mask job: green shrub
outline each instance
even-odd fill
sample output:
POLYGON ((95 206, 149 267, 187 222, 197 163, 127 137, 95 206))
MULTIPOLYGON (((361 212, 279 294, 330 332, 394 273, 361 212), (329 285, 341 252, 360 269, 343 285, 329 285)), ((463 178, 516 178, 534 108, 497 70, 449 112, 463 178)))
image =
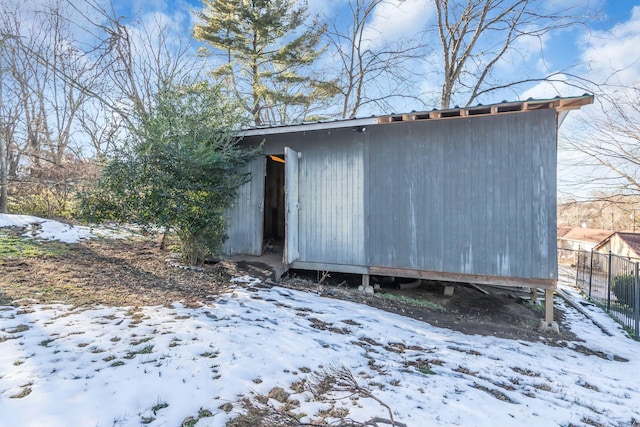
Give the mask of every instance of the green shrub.
POLYGON ((635 279, 634 275, 618 275, 613 278, 611 287, 614 295, 616 296, 619 303, 625 305, 629 306, 633 306, 635 301, 635 279))
POLYGON ((30 182, 23 183, 19 181, 11 186, 11 191, 8 203, 10 213, 32 215, 44 218, 63 218, 72 219, 76 215, 77 209, 77 202, 74 194, 70 188, 62 190, 54 185, 50 185, 30 182))
POLYGON ((224 99, 219 88, 202 83, 166 88, 156 95, 156 105, 147 116, 139 117, 139 128, 133 129, 129 139, 124 141, 122 147, 109 158, 100 176, 90 188, 80 194, 80 218, 91 222, 112 221, 135 223, 144 226, 151 226, 174 231, 180 240, 183 258, 190 264, 202 264, 206 255, 221 253, 226 236, 225 214, 235 201, 237 189, 250 179, 244 168, 260 150, 240 147, 236 131, 242 123, 235 107, 224 99))

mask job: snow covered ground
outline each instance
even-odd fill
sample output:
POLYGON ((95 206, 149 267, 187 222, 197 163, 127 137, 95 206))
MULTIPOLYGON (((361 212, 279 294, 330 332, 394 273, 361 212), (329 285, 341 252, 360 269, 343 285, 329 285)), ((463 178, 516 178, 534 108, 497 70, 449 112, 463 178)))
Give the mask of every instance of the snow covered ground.
MULTIPOLYGON (((305 423, 332 408, 361 423, 375 417, 389 418, 387 411, 375 398, 392 407, 394 419, 408 426, 515 426, 590 425, 627 426, 640 419, 640 344, 628 338, 615 323, 595 307, 586 307, 589 317, 558 299, 555 303, 567 313, 565 325, 582 340, 557 346, 482 336, 470 336, 358 304, 278 287, 263 287, 254 279, 242 278, 231 293, 197 309, 189 309, 176 302, 170 307, 72 307, 64 305, 40 305, 25 307, 0 307, 0 426, 171 426, 179 426, 190 416, 200 426, 222 426, 240 412, 239 396, 267 395, 277 386, 291 394, 288 400, 305 423), (372 397, 347 398, 345 394, 332 394, 336 401, 319 401, 298 386, 314 373, 331 368, 347 368, 372 397), (605 327, 606 333, 588 317, 605 327)), ((273 398, 268 402, 276 407, 282 404, 273 398)))
POLYGON ((54 240, 66 243, 76 243, 81 240, 99 237, 120 238, 131 236, 131 233, 121 228, 117 229, 111 229, 103 227, 98 227, 92 228, 84 226, 76 226, 38 217, 26 215, 18 215, 0 214, 0 228, 5 227, 19 227, 27 230, 24 234, 25 237, 29 237, 46 240, 54 240))

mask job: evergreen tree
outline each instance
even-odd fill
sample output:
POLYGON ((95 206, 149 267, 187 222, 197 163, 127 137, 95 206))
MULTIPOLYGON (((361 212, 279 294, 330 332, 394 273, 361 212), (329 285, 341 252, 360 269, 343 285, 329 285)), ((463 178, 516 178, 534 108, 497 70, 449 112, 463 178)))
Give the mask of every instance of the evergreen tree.
MULTIPOLYGON (((214 76, 224 78, 229 92, 240 100, 256 125, 283 124, 302 119, 308 118, 309 114, 337 93, 334 82, 320 79, 311 71, 311 66, 326 49, 321 44, 321 39, 327 28, 317 20, 307 23, 309 17, 307 3, 294 0, 203 0, 204 9, 195 14, 201 23, 195 24, 194 37, 209 44, 217 54, 223 57, 224 64, 214 71, 214 76)), ((202 52, 208 54, 213 53, 203 47, 202 52)))

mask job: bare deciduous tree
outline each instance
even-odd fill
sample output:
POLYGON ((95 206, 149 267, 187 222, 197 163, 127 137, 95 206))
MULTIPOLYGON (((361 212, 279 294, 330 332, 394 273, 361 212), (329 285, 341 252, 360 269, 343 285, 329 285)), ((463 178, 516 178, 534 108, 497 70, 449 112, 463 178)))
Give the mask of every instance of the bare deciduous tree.
POLYGON ((148 114, 150 109, 154 104, 153 96, 167 86, 192 80, 201 74, 205 62, 193 56, 192 41, 188 34, 176 27, 178 23, 163 15, 156 15, 149 21, 128 19, 118 14, 112 2, 106 5, 96 0, 85 0, 81 4, 86 6, 92 14, 85 13, 78 5, 78 1, 70 3, 91 28, 86 30, 94 34, 96 44, 93 49, 102 64, 103 76, 109 83, 108 91, 100 90, 100 102, 111 109, 123 103, 129 107, 115 109, 120 116, 127 116, 129 111, 140 117, 148 114))
POLYGON ((564 226, 581 227, 612 230, 613 231, 630 231, 635 232, 640 229, 640 196, 614 196, 608 193, 600 192, 594 192, 589 195, 588 200, 572 199, 558 203, 558 226, 564 226))
MULTIPOLYGON (((8 191, 9 169, 9 156, 10 146, 17 120, 15 112, 16 105, 5 99, 5 87, 6 83, 4 76, 9 69, 4 67, 4 57, 0 54, 0 213, 8 213, 8 191)), ((6 35, 0 38, 0 53, 4 49, 8 38, 6 35)))
POLYGON ((372 104, 379 106, 382 110, 390 111, 390 101, 399 98, 412 98, 418 102, 422 102, 418 96, 412 96, 409 88, 414 71, 410 70, 408 64, 421 56, 421 49, 417 40, 374 40, 370 39, 372 30, 371 21, 382 6, 390 4, 389 0, 351 0, 348 5, 350 12, 349 18, 351 22, 346 26, 334 19, 328 32, 332 48, 340 66, 338 84, 340 90, 341 110, 339 114, 343 118, 354 118, 362 108, 372 104))
MULTIPOLYGON (((92 102, 92 95, 101 89, 96 86, 104 80, 99 65, 84 51, 80 49, 76 29, 68 18, 69 10, 65 0, 53 0, 40 4, 34 4, 11 1, 0 4, 0 32, 3 42, 0 46, 0 63, 2 67, 2 100, 0 121, 2 134, 2 196, 2 208, 6 208, 8 182, 13 182, 12 189, 24 199, 41 200, 50 207, 49 195, 63 187, 68 190, 67 174, 63 169, 74 164, 72 160, 84 144, 83 131, 79 124, 79 117, 92 102)), ((66 205, 70 197, 65 197, 61 204, 66 205)))
POLYGON ((620 201, 626 198, 636 199, 640 194, 640 83, 627 87, 620 87, 596 97, 598 108, 594 108, 581 115, 577 123, 572 124, 572 133, 561 141, 561 147, 574 153, 574 166, 579 172, 579 184, 582 188, 587 187, 600 193, 599 199, 606 198, 610 201, 620 201))
POLYGON ((117 14, 112 4, 97 0, 48 0, 36 3, 8 0, 0 4, 0 64, 2 71, 0 101, 0 158, 0 209, 6 210, 6 187, 12 176, 33 187, 37 180, 44 195, 47 185, 59 184, 54 177, 78 176, 77 172, 68 175, 62 169, 77 165, 75 159, 86 154, 101 156, 114 146, 114 141, 128 129, 134 129, 135 117, 145 117, 153 106, 153 96, 166 86, 192 80, 200 71, 204 62, 192 55, 190 35, 172 17, 157 12, 151 19, 129 20, 117 14))
MULTIPOLYGON (((17 129, 22 115, 20 103, 16 102, 15 91, 10 79, 5 79, 4 76, 9 70, 2 67, 2 55, 0 55, 0 213, 8 213, 8 187, 10 180, 15 179, 17 174, 18 166, 21 160, 21 150, 16 146, 17 129)), ((0 50, 2 46, 0 43, 0 50)))
MULTIPOLYGON (((435 0, 437 19, 434 30, 441 45, 442 66, 441 70, 442 82, 440 97, 441 108, 449 108, 454 98, 459 103, 467 106, 476 101, 483 95, 497 90, 517 87, 522 84, 546 80, 554 76, 527 76, 510 81, 499 80, 494 72, 498 64, 520 48, 519 42, 538 42, 541 50, 544 43, 543 38, 553 31, 570 27, 582 23, 584 19, 578 9, 570 8, 551 10, 542 0, 435 0)), ((520 61, 525 62, 521 55, 520 61)))
MULTIPOLYGON (((8 199, 8 175, 6 153, 6 145, 4 131, 0 136, 0 213, 8 213, 8 205, 7 207, 8 199)), ((0 103, 2 99, 2 95, 0 93, 0 103)))
POLYGON ((34 10, 27 9, 23 10, 20 5, 11 10, 8 4, 3 5, 0 32, 11 41, 2 47, 2 61, 8 71, 4 73, 3 83, 14 87, 13 94, 21 109, 19 127, 13 134, 14 140, 22 139, 21 148, 37 168, 44 162, 60 165, 65 154, 74 142, 77 115, 89 98, 87 92, 79 89, 79 84, 88 86, 98 78, 93 69, 93 65, 74 44, 69 24, 64 17, 65 12, 60 1, 53 1, 48 9, 34 10))
POLYGON ((78 116, 79 124, 86 135, 87 140, 93 150, 93 154, 97 160, 101 160, 113 150, 117 144, 117 141, 123 137, 122 130, 124 120, 119 115, 100 103, 95 103, 94 107, 83 109, 78 116))

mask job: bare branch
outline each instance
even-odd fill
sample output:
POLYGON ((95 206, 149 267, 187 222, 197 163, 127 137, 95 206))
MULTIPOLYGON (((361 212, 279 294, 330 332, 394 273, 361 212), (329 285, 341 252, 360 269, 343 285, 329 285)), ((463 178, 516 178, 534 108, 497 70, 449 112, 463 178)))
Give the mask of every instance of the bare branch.
POLYGON ((508 82, 490 81, 497 64, 504 62, 509 54, 518 48, 517 41, 535 37, 540 40, 548 33, 578 25, 583 25, 588 18, 577 13, 572 9, 567 9, 544 12, 546 7, 540 0, 435 0, 437 18, 435 26, 432 30, 437 33, 442 51, 442 86, 440 96, 441 108, 450 108, 454 95, 456 100, 467 107, 484 94, 501 89, 513 87, 525 83, 545 80, 554 76, 535 76, 508 82))
POLYGON ((637 84, 624 89, 603 87, 604 92, 597 99, 600 106, 600 111, 584 112, 579 120, 572 127, 570 135, 561 141, 561 147, 574 156, 573 166, 578 171, 583 171, 579 176, 579 185, 597 190, 604 191, 611 196, 636 196, 640 194, 640 88, 637 84))
POLYGON ((412 61, 423 57, 423 49, 417 41, 404 40, 379 42, 366 39, 365 36, 372 30, 370 23, 376 12, 384 5, 390 4, 389 0, 351 0, 349 3, 351 15, 351 24, 346 26, 334 19, 327 34, 339 67, 338 74, 338 84, 340 88, 341 106, 340 117, 345 118, 353 118, 366 106, 372 104, 389 111, 391 99, 410 98, 423 105, 422 97, 410 95, 412 91, 408 89, 417 73, 410 68, 412 61))

